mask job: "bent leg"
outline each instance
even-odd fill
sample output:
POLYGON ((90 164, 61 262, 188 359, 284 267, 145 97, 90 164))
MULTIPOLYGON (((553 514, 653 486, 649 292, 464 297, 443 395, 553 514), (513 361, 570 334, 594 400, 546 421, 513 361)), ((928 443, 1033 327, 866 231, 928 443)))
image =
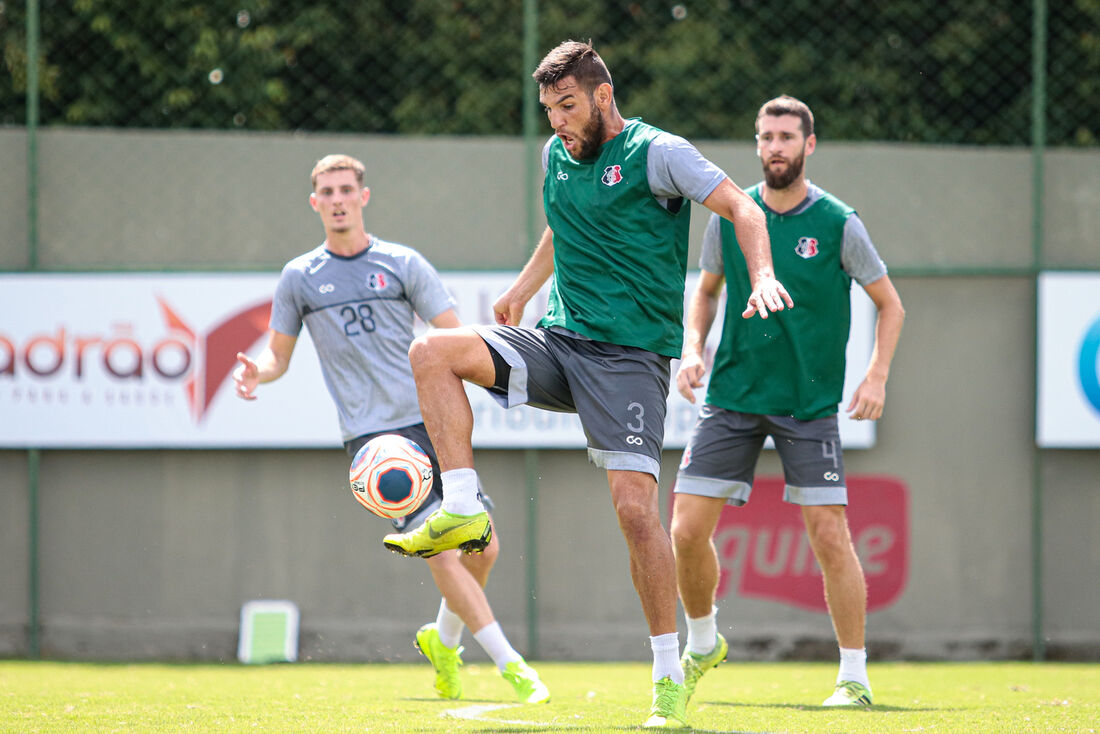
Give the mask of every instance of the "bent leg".
POLYGON ((436 585, 446 601, 447 607, 459 617, 474 634, 495 621, 492 611, 483 589, 499 550, 499 545, 495 535, 484 554, 471 555, 454 552, 445 552, 426 559, 436 585))
POLYGON ((825 506, 802 506, 802 512, 811 546, 823 573, 825 597, 840 648, 857 649, 865 647, 865 625, 867 594, 864 574, 852 542, 844 506, 829 505, 825 506))
POLYGON ((473 423, 472 411, 462 383, 468 381, 483 386, 491 386, 495 378, 495 370, 490 353, 483 339, 473 330, 467 327, 432 330, 414 340, 409 350, 409 357, 416 383, 422 417, 432 441, 442 471, 473 467, 473 456, 471 438, 473 423))
POLYGON ((497 527, 490 517, 492 532, 492 537, 488 546, 480 553, 473 554, 461 553, 456 553, 461 564, 467 572, 471 574, 482 588, 486 587, 492 569, 499 555, 500 549, 499 537, 497 527))

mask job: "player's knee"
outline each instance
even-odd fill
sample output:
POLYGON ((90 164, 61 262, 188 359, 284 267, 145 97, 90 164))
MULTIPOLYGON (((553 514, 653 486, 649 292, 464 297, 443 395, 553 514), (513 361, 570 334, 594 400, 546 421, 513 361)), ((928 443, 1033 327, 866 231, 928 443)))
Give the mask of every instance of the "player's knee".
POLYGON ((844 562, 854 551, 846 523, 842 522, 826 522, 816 523, 808 527, 808 535, 815 554, 821 565, 832 566, 844 562))
POLYGON ((678 555, 690 555, 698 552, 708 545, 709 537, 697 525, 688 519, 675 515, 670 525, 670 534, 674 552, 678 555))
POLYGON ((433 335, 429 334, 424 334, 414 339, 409 348, 408 353, 409 361, 414 373, 421 372, 428 368, 434 358, 434 354, 436 347, 433 343, 433 335))
POLYGON ((479 554, 474 554, 482 564, 490 568, 495 564, 500 552, 500 543, 495 532, 494 536, 488 546, 479 554))
POLYGON ((652 531, 655 519, 659 524, 659 516, 655 518, 653 510, 649 502, 636 497, 620 497, 615 500, 614 507, 622 532, 628 539, 642 537, 652 531))

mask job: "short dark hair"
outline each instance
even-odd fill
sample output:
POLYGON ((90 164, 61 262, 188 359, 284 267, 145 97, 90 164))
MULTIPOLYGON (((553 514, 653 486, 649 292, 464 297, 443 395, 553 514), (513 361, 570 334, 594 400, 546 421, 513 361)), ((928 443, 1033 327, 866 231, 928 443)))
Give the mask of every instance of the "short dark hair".
POLYGON ((581 89, 590 94, 603 83, 612 84, 611 76, 603 60, 594 49, 591 43, 568 40, 563 42, 546 54, 532 75, 541 89, 553 87, 569 76, 573 76, 581 89))
POLYGON ((756 130, 759 131, 759 120, 765 116, 772 116, 793 115, 799 117, 801 121, 801 127, 805 138, 814 134, 814 117, 808 106, 796 98, 786 95, 782 95, 766 102, 760 109, 756 119, 756 130))

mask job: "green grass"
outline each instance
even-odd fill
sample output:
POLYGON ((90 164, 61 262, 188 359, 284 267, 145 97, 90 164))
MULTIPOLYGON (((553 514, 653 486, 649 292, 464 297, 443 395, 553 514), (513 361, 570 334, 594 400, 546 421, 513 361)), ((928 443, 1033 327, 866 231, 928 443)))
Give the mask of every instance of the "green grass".
MULTIPOLYGON (((428 664, 287 664, 270 666, 117 664, 0 661, 0 732, 39 733, 72 732, 278 732, 608 732, 637 730, 649 709, 649 665, 638 663, 536 663, 554 696, 548 705, 515 704, 510 688, 489 664, 472 664, 461 670, 467 695, 461 702, 436 699, 428 664)), ((822 709, 818 705, 831 690, 836 665, 820 663, 727 663, 705 675, 687 712, 697 732, 802 732, 859 734, 883 732, 931 732, 937 734, 1100 731, 1100 664, 975 663, 933 664, 871 663, 876 706, 861 710, 822 709)))

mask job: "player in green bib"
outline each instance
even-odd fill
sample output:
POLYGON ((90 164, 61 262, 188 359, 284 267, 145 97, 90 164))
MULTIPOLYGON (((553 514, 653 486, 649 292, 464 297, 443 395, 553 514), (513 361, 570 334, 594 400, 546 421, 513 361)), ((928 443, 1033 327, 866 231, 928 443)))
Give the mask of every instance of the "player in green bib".
MULTIPOLYGON (((837 414, 842 395, 850 317, 850 289, 853 278, 863 287, 877 308, 874 351, 864 378, 846 408, 855 420, 875 420, 882 415, 887 377, 904 318, 902 303, 859 217, 852 208, 805 179, 804 162, 816 146, 812 114, 806 104, 787 96, 768 101, 756 116, 757 148, 766 179, 747 192, 765 212, 776 272, 800 304, 766 321, 738 319, 728 305, 705 401, 677 474, 672 525, 679 588, 689 630, 682 664, 690 696, 702 675, 725 658, 729 644, 717 631, 715 599, 720 563, 712 537, 725 504, 744 505, 749 499, 755 466, 766 437, 772 435, 784 468, 786 486, 784 500, 801 506, 809 541, 823 573, 826 599, 840 650, 840 666, 834 691, 823 703, 827 706, 871 705, 872 695, 866 669, 865 630, 866 590, 864 574, 852 544, 845 511, 847 499, 837 414)), ((713 322, 724 280, 730 305, 738 303, 744 292, 745 262, 737 246, 738 233, 713 218, 704 237, 700 280, 689 304, 684 352, 677 378, 678 389, 691 403, 705 373, 704 342, 713 322)))
MULTIPOLYGON (((795 305, 773 275, 765 220, 759 207, 718 168, 685 139, 619 114, 608 69, 590 44, 568 41, 551 50, 533 73, 554 134, 543 148, 544 202, 548 226, 526 267, 494 306, 497 325, 436 331, 414 342, 409 352, 423 416, 443 470, 443 504, 419 528, 385 538, 386 547, 407 555, 429 555, 453 547, 475 548, 488 521, 476 500, 477 481, 471 445, 473 419, 463 380, 485 387, 505 407, 523 404, 578 414, 586 436, 590 461, 605 469, 612 502, 629 551, 632 577, 648 625, 653 656, 653 699, 646 727, 685 727, 686 692, 680 663, 676 619, 677 594, 671 541, 660 521, 658 479, 671 360, 681 354, 683 299, 688 249, 689 200, 701 203, 731 222, 747 264, 746 319, 795 305), (536 328, 518 327, 524 307, 553 274, 548 311, 536 328)), ((564 547, 585 545, 569 524, 552 540, 564 547)))

